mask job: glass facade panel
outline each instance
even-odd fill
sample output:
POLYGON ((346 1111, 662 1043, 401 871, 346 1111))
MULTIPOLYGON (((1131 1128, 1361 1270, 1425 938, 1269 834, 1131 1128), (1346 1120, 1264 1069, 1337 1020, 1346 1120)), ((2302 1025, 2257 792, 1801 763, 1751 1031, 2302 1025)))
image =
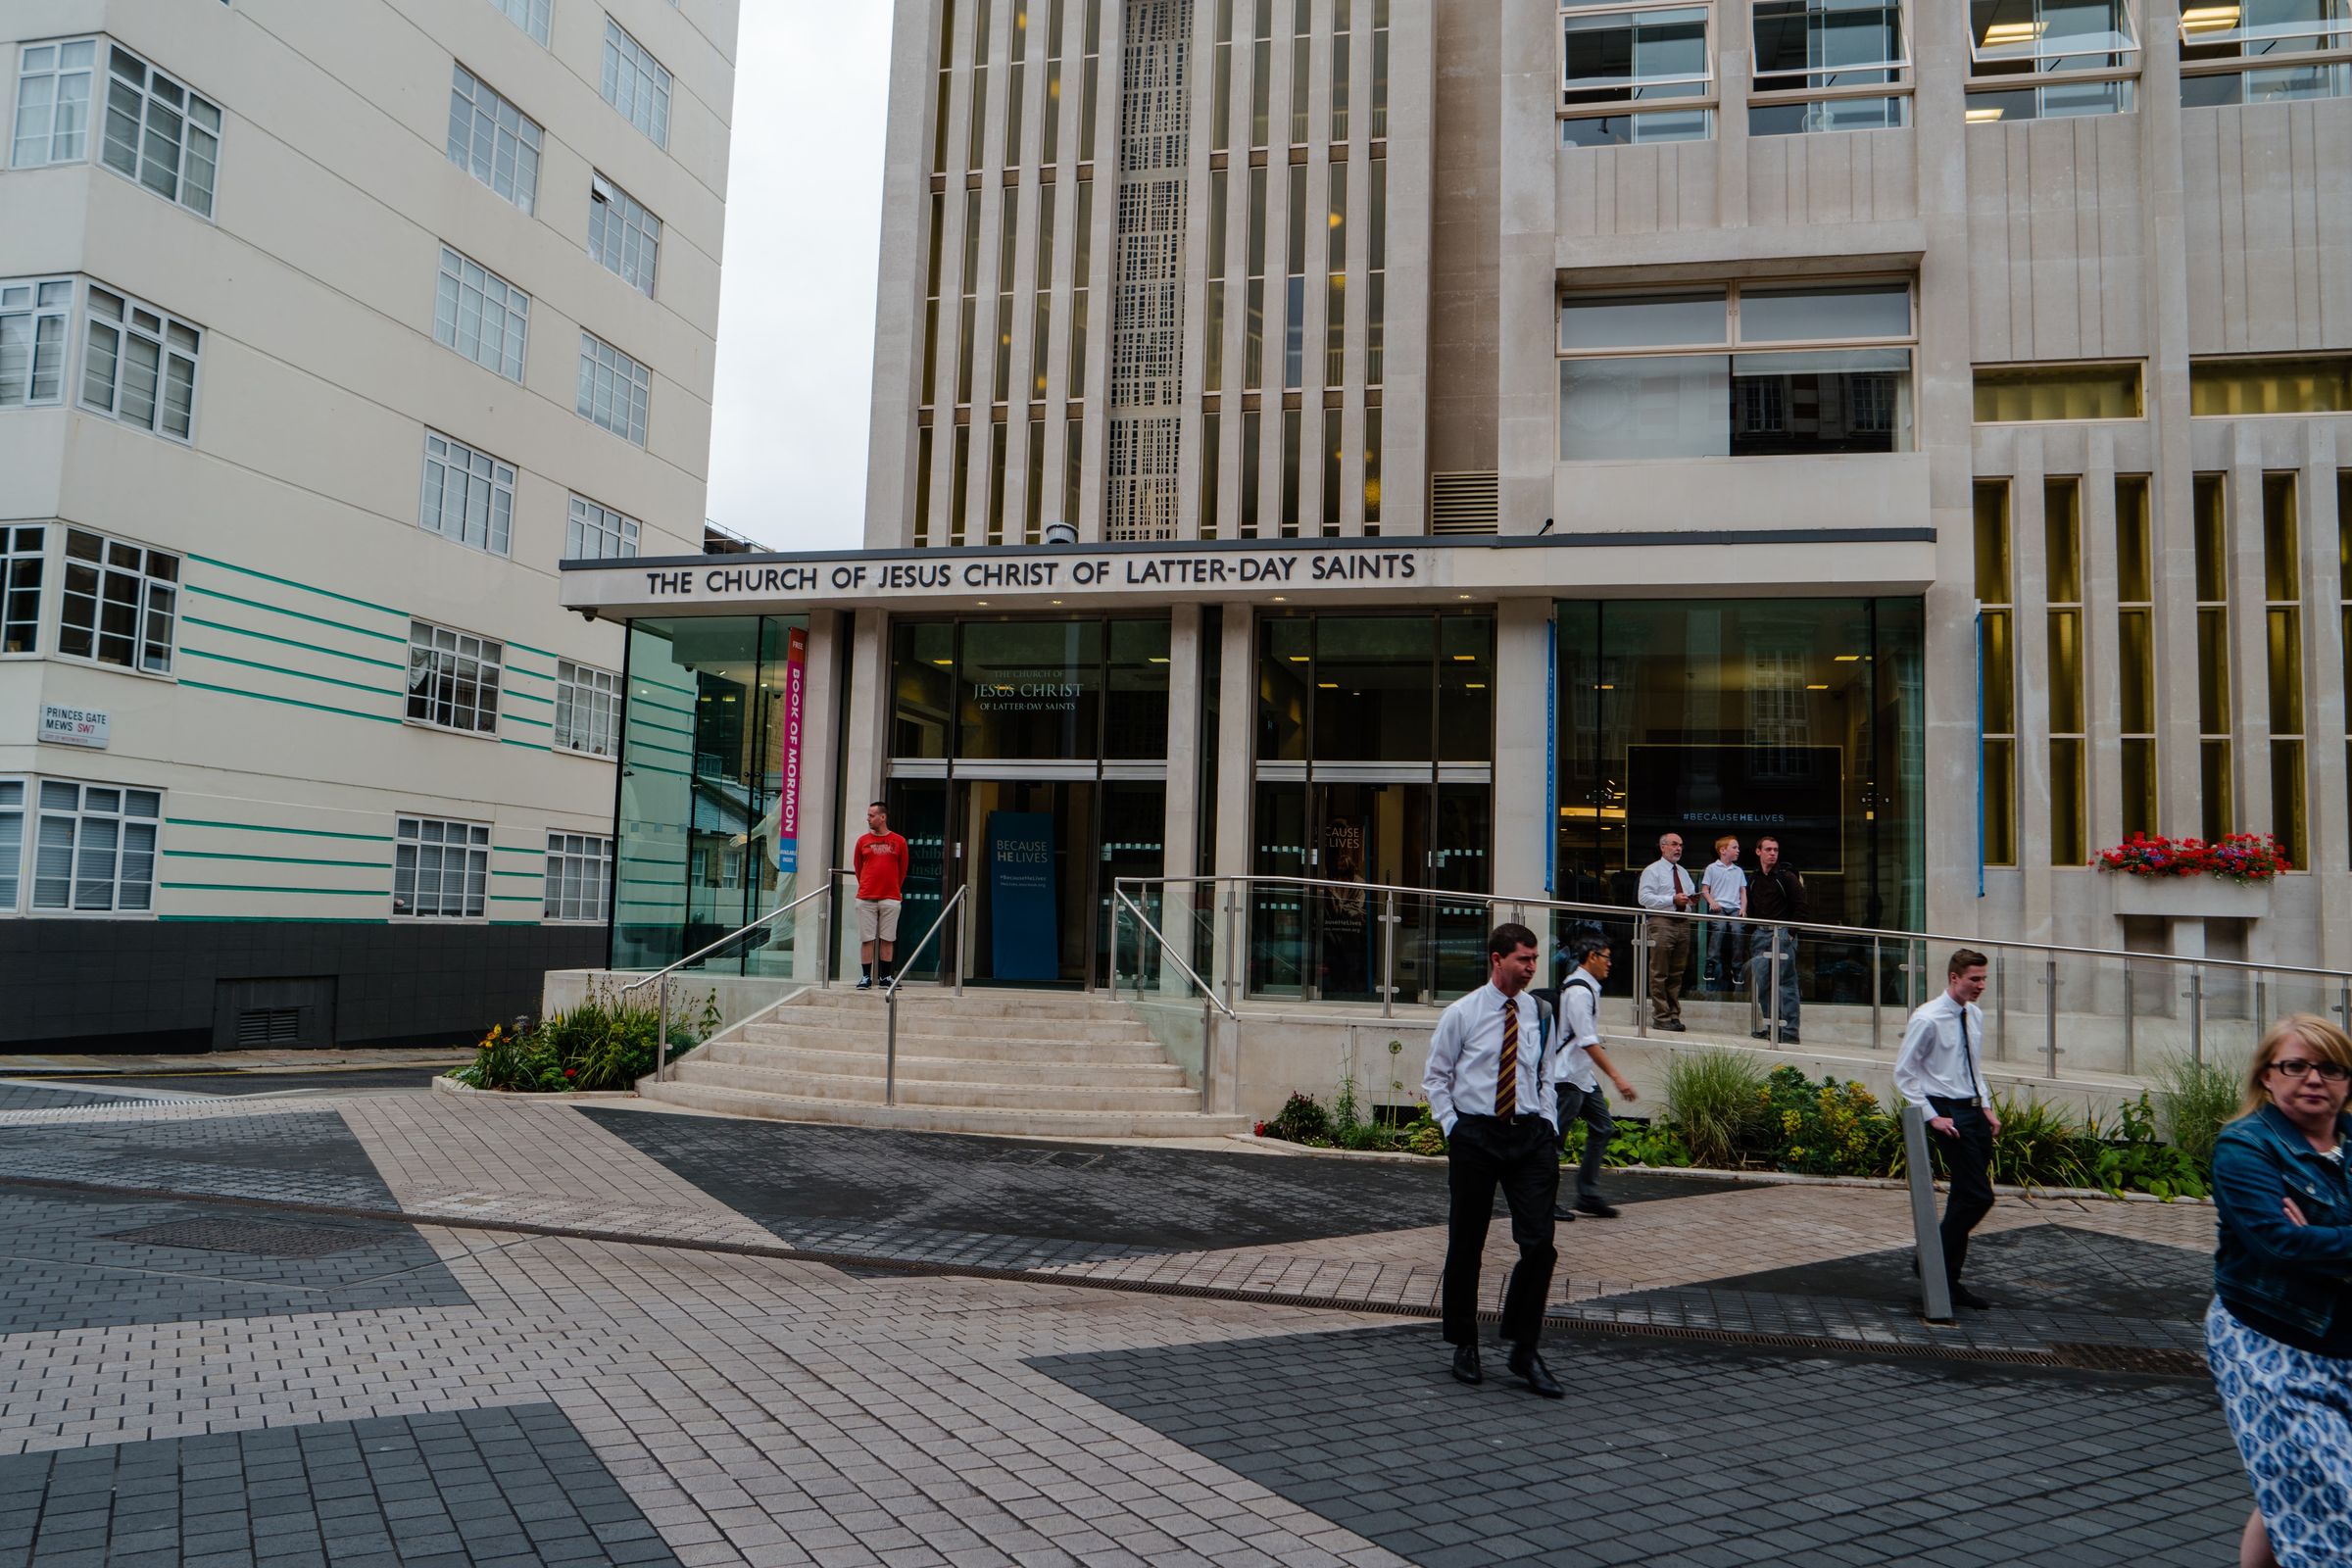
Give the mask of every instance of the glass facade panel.
POLYGON ((2037 366, 1977 368, 1974 379, 1975 421, 1987 422, 2138 418, 2143 415, 2141 367, 2136 364, 2083 366, 2037 366))
MULTIPOLYGON (((781 704, 789 632, 806 617, 728 616, 637 619, 630 623, 619 788, 612 956, 615 968, 658 968, 747 924, 807 888, 806 879, 780 879, 776 863, 777 800, 781 777, 781 704)), ((793 921, 785 921, 709 963, 711 973, 777 974, 788 970, 793 921)), ((830 861, 812 848, 808 863, 820 869, 830 861)))
MULTIPOLYGON (((1636 881, 1659 835, 1670 828, 1704 846, 1726 831, 1741 837, 1743 862, 1752 864, 1755 836, 1769 832, 1806 883, 1814 921, 1916 928, 1924 911, 1924 690, 1921 602, 1909 599, 1562 603, 1557 609, 1558 898, 1633 906, 1636 881)), ((1805 993, 1829 995, 1851 982, 1844 957, 1805 951, 1805 993)))
POLYGON ((1318 760, 1374 760, 1426 761, 1434 757, 1435 620, 1425 616, 1325 616, 1315 620, 1313 757, 1318 760))
POLYGON ((1905 281, 1854 285, 1742 288, 1740 300, 1740 341, 1750 344, 1909 337, 1912 330, 1910 285, 1905 281))
POLYGON ((2352 410, 2352 356, 2331 356, 2192 361, 2190 368, 2191 415, 2196 416, 2336 413, 2352 410))
POLYGON ((1089 620, 1061 622, 967 622, 962 625, 957 667, 959 721, 956 755, 962 758, 1005 760, 1054 760, 1097 754, 1102 695, 1102 622, 1089 620))

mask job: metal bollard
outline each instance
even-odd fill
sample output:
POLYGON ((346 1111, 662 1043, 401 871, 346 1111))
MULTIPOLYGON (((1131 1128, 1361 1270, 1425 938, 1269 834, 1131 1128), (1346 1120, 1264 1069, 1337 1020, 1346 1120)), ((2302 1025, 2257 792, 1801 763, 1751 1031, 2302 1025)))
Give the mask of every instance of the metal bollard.
POLYGON ((1932 1323, 1950 1323, 1954 1317, 1936 1209, 1933 1169, 1929 1152, 1927 1116, 1917 1105, 1905 1104, 1901 1114, 1906 1150, 1907 1174, 1923 1299, 1923 1316, 1932 1323))

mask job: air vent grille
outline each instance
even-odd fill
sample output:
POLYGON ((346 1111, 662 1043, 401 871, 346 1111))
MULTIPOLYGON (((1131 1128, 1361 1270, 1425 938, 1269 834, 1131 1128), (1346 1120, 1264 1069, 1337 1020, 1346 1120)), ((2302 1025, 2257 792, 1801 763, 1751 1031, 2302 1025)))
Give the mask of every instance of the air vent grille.
POLYGON ((1495 471, 1433 473, 1431 479, 1430 531, 1434 534, 1498 533, 1499 529, 1499 496, 1498 475, 1495 471))

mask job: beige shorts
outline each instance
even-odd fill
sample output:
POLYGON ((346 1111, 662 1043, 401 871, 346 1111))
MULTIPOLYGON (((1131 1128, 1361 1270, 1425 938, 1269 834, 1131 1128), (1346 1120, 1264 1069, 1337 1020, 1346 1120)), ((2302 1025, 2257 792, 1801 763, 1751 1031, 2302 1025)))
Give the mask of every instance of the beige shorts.
POLYGON ((867 942, 896 942, 901 900, 872 901, 855 900, 859 940, 867 942))

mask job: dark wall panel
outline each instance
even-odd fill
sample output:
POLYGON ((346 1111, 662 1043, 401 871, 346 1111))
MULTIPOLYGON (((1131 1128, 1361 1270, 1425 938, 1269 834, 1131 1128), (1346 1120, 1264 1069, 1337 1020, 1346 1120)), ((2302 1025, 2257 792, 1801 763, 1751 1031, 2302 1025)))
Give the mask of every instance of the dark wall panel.
POLYGON ((604 927, 11 919, 0 924, 0 1051, 203 1052, 210 1048, 221 983, 303 977, 334 977, 336 1004, 331 1044, 345 1047, 470 1044, 493 1023, 538 1011, 544 972, 551 969, 601 966, 606 956, 604 927))

